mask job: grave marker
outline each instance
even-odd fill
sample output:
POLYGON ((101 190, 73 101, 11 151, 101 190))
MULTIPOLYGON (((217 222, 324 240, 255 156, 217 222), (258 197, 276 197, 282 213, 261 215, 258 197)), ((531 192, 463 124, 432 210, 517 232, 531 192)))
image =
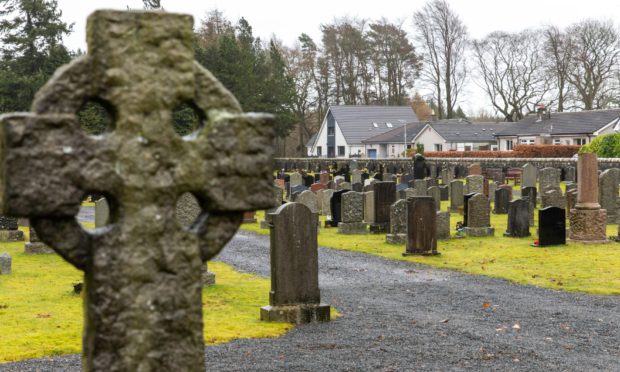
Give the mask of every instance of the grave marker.
POLYGON ((467 235, 476 237, 487 236, 494 236, 494 228, 490 226, 490 202, 483 194, 477 193, 468 199, 467 204, 468 205, 466 214, 467 224, 464 230, 467 235))
POLYGON ((87 30, 88 52, 59 70, 35 97, 31 113, 2 116, 0 163, 7 176, 2 178, 1 213, 29 218, 41 238, 78 269, 85 271, 84 369, 96 371, 179 370, 201 372, 204 368, 204 341, 201 292, 201 268, 203 263, 218 253, 236 232, 245 211, 272 207, 271 186, 273 125, 270 117, 256 114, 242 115, 238 103, 211 74, 194 61, 192 16, 163 12, 97 11, 89 17, 87 30), (75 219, 84 194, 90 191, 107 192, 119 213, 106 232, 85 232, 75 219), (115 130, 100 139, 91 138, 81 130, 76 114, 87 98, 102 99, 115 109, 115 130), (170 116, 177 104, 189 101, 206 124, 191 137, 183 139, 174 132, 170 116), (175 223, 174 202, 183 192, 191 192, 199 197, 203 213, 190 232, 175 223))
POLYGON ((566 244, 566 217, 564 208, 552 207, 548 207, 539 210, 538 214, 539 218, 538 220, 539 224, 539 246, 543 247, 545 246, 562 245, 566 244))
POLYGON ((526 237, 531 235, 529 230, 530 222, 529 224, 531 207, 529 200, 525 199, 517 199, 509 203, 508 216, 508 223, 507 230, 504 234, 504 236, 513 237, 526 237))
POLYGON ((407 199, 407 240, 406 251, 402 256, 417 255, 437 255, 437 239, 436 235, 437 231, 436 222, 436 209, 435 202, 432 197, 426 196, 421 197, 414 197, 407 199))
MULTIPOLYGON (((314 214, 305 206, 299 203, 288 203, 279 207, 270 217, 271 224, 270 233, 271 277, 271 289, 269 299, 269 306, 262 307, 260 313, 262 321, 279 321, 300 324, 315 321, 330 321, 330 305, 322 304, 320 299, 318 259, 317 226, 314 214)), ((201 371, 205 366, 200 365, 201 371)))

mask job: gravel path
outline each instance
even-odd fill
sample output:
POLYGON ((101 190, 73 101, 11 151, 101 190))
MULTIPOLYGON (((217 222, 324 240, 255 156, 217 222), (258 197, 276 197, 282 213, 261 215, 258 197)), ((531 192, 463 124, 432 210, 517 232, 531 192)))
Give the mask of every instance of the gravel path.
MULTIPOLYGON (((375 256, 321 248, 320 253, 320 280, 323 300, 339 309, 343 316, 330 323, 300 326, 285 336, 273 339, 243 340, 206 348, 207 369, 233 371, 339 371, 348 370, 409 371, 507 370, 620 371, 620 298, 564 293, 527 286, 517 286, 503 280, 474 276, 402 262, 385 260, 375 256)), ((218 258, 240 270, 265 275, 269 274, 268 238, 241 231, 218 258)), ((23 362, 0 366, 0 371, 78 371, 80 364, 78 356, 69 356, 23 362)))

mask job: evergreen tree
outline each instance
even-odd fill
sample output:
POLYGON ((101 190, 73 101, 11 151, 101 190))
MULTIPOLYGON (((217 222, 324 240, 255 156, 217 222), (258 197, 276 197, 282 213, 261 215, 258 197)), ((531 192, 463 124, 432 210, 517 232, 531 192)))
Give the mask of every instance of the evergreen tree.
POLYGON ((1 56, 0 65, 0 112, 29 110, 34 95, 38 90, 49 78, 58 67, 68 62, 71 58, 70 52, 62 44, 62 38, 73 30, 71 26, 61 20, 62 13, 58 8, 57 0, 0 0, 0 39, 1 43, 0 52, 1 56))

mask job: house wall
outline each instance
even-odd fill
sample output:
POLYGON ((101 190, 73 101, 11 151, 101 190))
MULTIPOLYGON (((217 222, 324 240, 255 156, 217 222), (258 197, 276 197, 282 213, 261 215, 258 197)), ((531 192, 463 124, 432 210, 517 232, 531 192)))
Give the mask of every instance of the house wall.
POLYGON ((429 126, 427 126, 419 133, 415 139, 414 143, 414 147, 419 144, 424 144, 424 151, 435 151, 435 144, 442 144, 442 149, 446 145, 445 141, 434 129, 429 126))
MULTIPOLYGON (((318 156, 317 152, 317 147, 321 146, 321 157, 327 157, 328 153, 328 146, 334 146, 335 158, 348 158, 349 154, 353 153, 351 148, 347 143, 338 125, 337 120, 336 122, 330 112, 328 112, 319 130, 316 141, 313 147, 309 149, 308 156, 318 156), (328 121, 334 121, 334 135, 328 136, 328 121), (345 152, 344 156, 338 156, 338 146, 345 146, 345 152)), ((357 146, 362 149, 363 149, 363 146, 357 146)), ((354 152, 357 153, 357 147, 354 152)))

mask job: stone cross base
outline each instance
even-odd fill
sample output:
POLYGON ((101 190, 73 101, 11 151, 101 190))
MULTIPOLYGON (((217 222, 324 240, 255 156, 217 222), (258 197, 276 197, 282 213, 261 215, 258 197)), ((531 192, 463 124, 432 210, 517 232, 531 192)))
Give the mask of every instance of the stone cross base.
POLYGON ((24 241, 24 235, 22 231, 18 230, 0 230, 0 241, 5 242, 20 241, 24 241))
POLYGON ((407 234, 387 234, 386 237, 386 243, 391 244, 406 244, 407 240, 407 234))
POLYGON ((362 222, 340 222, 338 225, 338 233, 348 235, 360 235, 367 234, 367 225, 362 222))
POLYGON ((402 256, 434 256, 442 254, 435 250, 436 251, 418 251, 406 252, 402 253, 402 256))
POLYGON ((369 225, 369 229, 370 233, 376 234, 380 234, 387 233, 389 230, 389 223, 374 223, 369 225))
POLYGON ((569 234, 569 239, 580 243, 601 244, 608 243, 606 232, 607 211, 603 209, 587 210, 583 209, 572 209, 569 214, 570 227, 569 234))
POLYGON ((464 231, 467 236, 476 237, 494 236, 494 228, 492 227, 466 227, 465 226, 464 231))
POLYGON ((30 242, 25 244, 25 253, 30 255, 37 254, 55 254, 56 252, 51 248, 45 244, 40 242, 30 242))
POLYGON ((325 322, 330 321, 330 306, 325 304, 299 304, 301 305, 279 306, 266 306, 262 307, 260 312, 262 321, 272 321, 292 323, 297 324, 301 324, 313 322, 325 322))

